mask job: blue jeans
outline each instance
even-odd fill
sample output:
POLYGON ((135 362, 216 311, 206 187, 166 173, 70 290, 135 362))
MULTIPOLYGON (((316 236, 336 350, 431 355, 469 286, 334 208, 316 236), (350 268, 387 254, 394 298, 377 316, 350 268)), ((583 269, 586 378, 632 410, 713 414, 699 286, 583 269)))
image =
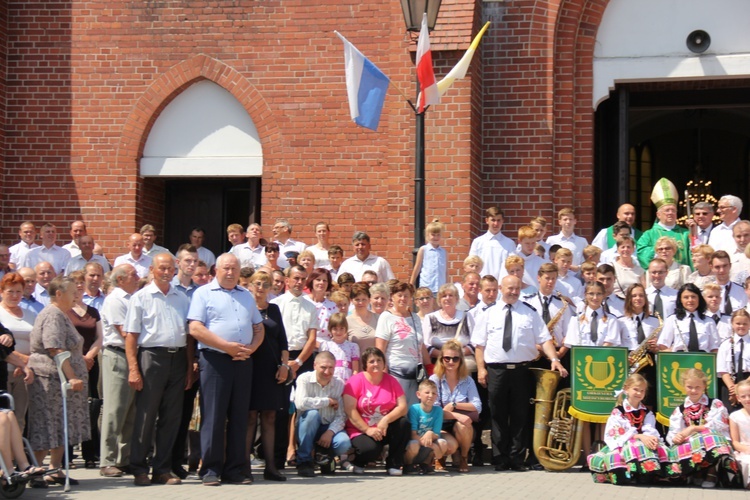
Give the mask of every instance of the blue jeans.
MULTIPOLYGON (((329 424, 322 424, 320 413, 316 410, 309 410, 302 412, 298 412, 297 419, 297 436, 298 440, 297 459, 298 463, 312 462, 312 454, 316 441, 328 430, 329 424)), ((351 447, 351 443, 346 432, 342 430, 338 432, 333 436, 329 450, 336 456, 346 453, 351 447)))

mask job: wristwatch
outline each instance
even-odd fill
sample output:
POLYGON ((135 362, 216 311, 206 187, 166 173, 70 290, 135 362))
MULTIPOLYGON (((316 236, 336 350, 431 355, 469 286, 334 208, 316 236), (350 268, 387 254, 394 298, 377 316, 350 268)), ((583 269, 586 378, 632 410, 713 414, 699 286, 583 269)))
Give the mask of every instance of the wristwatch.
POLYGON ((554 358, 553 359, 552 357, 551 362, 560 362, 560 359, 556 357, 554 358))
POLYGON ((452 403, 453 407, 451 411, 456 411, 457 405, 455 401, 453 402, 452 403))

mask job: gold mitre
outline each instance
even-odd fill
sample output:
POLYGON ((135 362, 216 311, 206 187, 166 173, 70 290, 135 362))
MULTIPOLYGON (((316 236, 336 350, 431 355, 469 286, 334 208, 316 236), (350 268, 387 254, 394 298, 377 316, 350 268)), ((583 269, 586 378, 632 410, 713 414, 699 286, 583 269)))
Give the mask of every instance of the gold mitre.
POLYGON ((655 205, 657 209, 658 209, 665 205, 671 204, 676 206, 678 204, 679 196, 677 189, 672 182, 665 178, 661 178, 652 189, 651 200, 655 205))

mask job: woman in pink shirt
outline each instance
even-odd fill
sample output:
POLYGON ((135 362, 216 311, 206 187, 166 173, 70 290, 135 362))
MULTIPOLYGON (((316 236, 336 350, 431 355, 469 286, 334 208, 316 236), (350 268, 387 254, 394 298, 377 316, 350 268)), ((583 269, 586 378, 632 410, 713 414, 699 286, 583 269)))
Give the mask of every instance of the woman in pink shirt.
POLYGON ((346 384, 343 393, 344 406, 347 417, 346 428, 356 454, 353 464, 353 473, 363 474, 365 465, 376 460, 380 456, 384 446, 389 444, 389 452, 386 461, 386 467, 389 475, 400 476, 402 471, 404 452, 411 435, 411 426, 405 417, 408 409, 403 389, 396 379, 385 372, 385 356, 381 350, 373 347, 365 350, 360 359, 365 370, 351 377, 346 384))

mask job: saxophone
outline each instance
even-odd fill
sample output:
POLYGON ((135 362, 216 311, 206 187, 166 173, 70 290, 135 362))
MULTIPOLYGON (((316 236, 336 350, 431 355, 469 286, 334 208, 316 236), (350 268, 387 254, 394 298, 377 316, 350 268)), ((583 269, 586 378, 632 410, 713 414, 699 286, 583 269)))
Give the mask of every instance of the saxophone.
POLYGON ((536 396, 530 402, 535 405, 532 449, 541 465, 548 471, 564 471, 576 465, 579 459, 582 446, 583 422, 569 414, 568 410, 570 406, 571 396, 571 389, 567 388, 556 392, 560 376, 557 372, 549 370, 536 368, 530 368, 536 379, 536 396))
MULTIPOLYGON (((547 324, 547 327, 551 337, 556 350, 559 346, 553 333, 553 330, 562 317, 569 304, 568 300, 558 292, 558 296, 563 302, 563 306, 547 324)), ((538 361, 542 356, 541 350, 533 361, 538 361)))
POLYGON ((634 350, 629 354, 628 359, 630 365, 629 374, 631 375, 637 373, 648 366, 652 366, 654 363, 653 359, 648 350, 648 343, 653 339, 657 338, 663 327, 663 321, 661 317, 657 312, 655 315, 659 321, 659 326, 653 330, 653 332, 634 350))
POLYGON ((565 311, 569 306, 568 300, 558 292, 558 298, 562 299, 563 305, 553 318, 546 325, 551 335, 554 344, 557 349, 559 347, 553 333, 553 330, 558 322, 560 321, 565 311))

